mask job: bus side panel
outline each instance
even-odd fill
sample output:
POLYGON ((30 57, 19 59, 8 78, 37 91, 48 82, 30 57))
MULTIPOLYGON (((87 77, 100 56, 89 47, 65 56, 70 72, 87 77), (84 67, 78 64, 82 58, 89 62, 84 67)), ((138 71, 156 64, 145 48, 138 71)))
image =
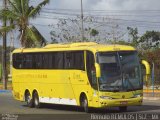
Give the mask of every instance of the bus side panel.
POLYGON ((88 105, 91 106, 92 106, 92 92, 93 92, 89 83, 86 71, 76 70, 77 71, 73 71, 69 74, 71 74, 71 80, 72 88, 74 92, 76 100, 79 106, 80 104, 80 97, 81 93, 85 93, 85 94, 87 97, 88 101, 88 105))
POLYGON ((50 103, 55 103, 59 104, 58 101, 60 101, 60 104, 63 104, 63 101, 69 100, 68 101, 67 103, 66 101, 66 105, 69 101, 70 100, 71 101, 75 98, 73 92, 73 90, 70 83, 70 75, 68 70, 51 70, 49 71, 45 71, 47 76, 47 78, 43 81, 41 81, 40 86, 40 96, 41 102, 50 103), (50 101, 49 99, 50 97, 50 101))
POLYGON ((39 81, 38 73, 39 75, 38 71, 34 70, 22 70, 18 73, 20 74, 19 81, 19 85, 20 99, 22 101, 24 101, 25 96, 23 95, 25 95, 25 91, 28 90, 29 90, 31 97, 33 93, 33 90, 36 90, 38 93, 39 86, 38 79, 39 81))
POLYGON ((21 76, 18 71, 19 70, 17 70, 13 68, 12 71, 12 85, 13 89, 12 94, 13 92, 13 97, 18 100, 20 100, 20 91, 19 84, 19 80, 21 76))

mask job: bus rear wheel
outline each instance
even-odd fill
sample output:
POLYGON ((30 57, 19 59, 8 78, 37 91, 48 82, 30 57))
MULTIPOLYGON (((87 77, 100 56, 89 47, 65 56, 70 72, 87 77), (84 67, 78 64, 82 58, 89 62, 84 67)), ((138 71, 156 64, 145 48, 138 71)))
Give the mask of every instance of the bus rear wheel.
POLYGON ((127 111, 127 106, 120 106, 119 109, 119 111, 123 112, 127 111))
POLYGON ((88 101, 86 96, 83 96, 83 99, 81 101, 81 105, 86 113, 89 113, 88 101))
POLYGON ((33 101, 29 92, 28 91, 25 95, 25 100, 27 104, 28 107, 32 108, 33 106, 33 101))
POLYGON ((35 108, 40 108, 40 104, 41 105, 39 101, 39 96, 37 92, 34 92, 33 97, 34 104, 35 108))

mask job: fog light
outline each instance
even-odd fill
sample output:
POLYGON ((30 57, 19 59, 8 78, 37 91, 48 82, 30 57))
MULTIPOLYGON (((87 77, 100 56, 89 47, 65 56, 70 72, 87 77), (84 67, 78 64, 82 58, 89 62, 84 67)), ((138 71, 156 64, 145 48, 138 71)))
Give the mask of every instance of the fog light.
POLYGON ((142 94, 135 94, 134 96, 135 98, 142 97, 142 94))

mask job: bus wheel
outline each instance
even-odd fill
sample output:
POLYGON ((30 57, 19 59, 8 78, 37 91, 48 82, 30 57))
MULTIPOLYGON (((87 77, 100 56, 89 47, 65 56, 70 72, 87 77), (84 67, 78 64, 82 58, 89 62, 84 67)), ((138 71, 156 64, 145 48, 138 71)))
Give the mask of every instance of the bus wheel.
POLYGON ((119 109, 122 113, 123 112, 127 111, 127 106, 120 106, 119 109))
POLYGON ((39 96, 37 92, 34 92, 33 96, 34 104, 35 108, 40 108, 39 96))
POLYGON ((83 107, 85 112, 88 113, 89 113, 88 101, 86 96, 84 96, 81 102, 82 107, 83 107))
POLYGON ((33 101, 29 92, 28 91, 25 95, 25 100, 27 104, 28 107, 32 108, 33 106, 33 101))

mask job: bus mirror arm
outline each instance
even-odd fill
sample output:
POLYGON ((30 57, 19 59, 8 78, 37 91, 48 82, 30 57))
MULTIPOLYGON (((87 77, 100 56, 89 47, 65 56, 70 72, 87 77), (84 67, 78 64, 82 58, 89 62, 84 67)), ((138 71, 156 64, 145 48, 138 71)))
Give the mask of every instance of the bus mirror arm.
POLYGON ((95 63, 96 75, 97 79, 98 78, 101 76, 100 65, 97 63, 95 63))
POLYGON ((148 62, 144 60, 143 59, 141 63, 145 66, 146 71, 146 75, 150 75, 150 66, 148 62))
POLYGON ((146 85, 148 86, 149 79, 151 74, 150 66, 148 62, 144 60, 142 60, 141 62, 145 67, 146 71, 145 75, 146 73, 145 78, 145 80, 147 84, 146 85))

